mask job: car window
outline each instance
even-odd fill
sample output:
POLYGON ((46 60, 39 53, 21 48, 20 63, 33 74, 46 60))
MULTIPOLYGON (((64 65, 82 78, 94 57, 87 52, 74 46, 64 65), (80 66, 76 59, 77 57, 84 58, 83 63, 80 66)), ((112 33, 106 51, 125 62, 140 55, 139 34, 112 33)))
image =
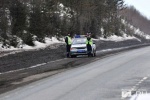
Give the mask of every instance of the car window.
POLYGON ((86 38, 82 38, 78 39, 74 39, 72 44, 85 44, 86 42, 86 38))

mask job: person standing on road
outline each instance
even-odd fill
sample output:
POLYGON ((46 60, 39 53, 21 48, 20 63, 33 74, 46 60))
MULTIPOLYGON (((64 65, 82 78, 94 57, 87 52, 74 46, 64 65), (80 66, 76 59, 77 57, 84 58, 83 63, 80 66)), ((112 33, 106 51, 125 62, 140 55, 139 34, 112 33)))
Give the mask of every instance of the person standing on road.
POLYGON ((91 33, 87 33, 87 36, 86 43, 88 56, 91 56, 92 49, 93 41, 91 37, 91 33))
POLYGON ((70 50, 72 42, 70 35, 71 34, 68 34, 65 39, 66 45, 67 57, 71 56, 70 55, 70 50))

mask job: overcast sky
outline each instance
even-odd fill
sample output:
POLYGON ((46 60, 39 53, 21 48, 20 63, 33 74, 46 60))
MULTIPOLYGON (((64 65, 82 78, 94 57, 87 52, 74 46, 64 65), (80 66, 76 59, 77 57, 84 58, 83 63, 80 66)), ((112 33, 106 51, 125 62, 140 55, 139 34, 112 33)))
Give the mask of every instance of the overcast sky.
POLYGON ((148 18, 150 19, 150 0, 124 0, 126 4, 131 5, 133 5, 136 9, 140 11, 141 13, 142 14, 148 18))

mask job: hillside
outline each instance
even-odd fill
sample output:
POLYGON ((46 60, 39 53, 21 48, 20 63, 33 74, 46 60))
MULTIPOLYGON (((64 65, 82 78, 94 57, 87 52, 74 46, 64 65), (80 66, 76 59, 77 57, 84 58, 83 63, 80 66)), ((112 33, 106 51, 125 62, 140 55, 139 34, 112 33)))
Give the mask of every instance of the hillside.
POLYGON ((72 1, 68 0, 32 0, 0 0, 0 44, 1 48, 9 48, 13 46, 15 48, 22 48, 22 46, 20 45, 36 46, 35 42, 46 43, 46 38, 52 39, 52 37, 59 39, 64 37, 67 33, 71 33, 72 37, 76 34, 85 34, 88 32, 92 33, 93 38, 108 38, 112 36, 112 35, 119 36, 123 37, 125 35, 134 37, 135 32, 139 34, 143 33, 142 35, 148 34, 148 28, 144 27, 144 25, 149 27, 148 22, 140 20, 141 16, 140 14, 137 14, 137 19, 131 21, 129 17, 125 17, 131 14, 125 13, 121 13, 125 18, 121 16, 118 12, 123 11, 125 12, 129 9, 125 9, 124 1, 122 0, 76 0, 72 1), (142 25, 138 26, 138 23, 143 23, 142 25), (136 28, 131 27, 132 25, 136 28))
POLYGON ((138 28, 142 31, 147 34, 150 34, 150 20, 149 20, 145 17, 137 10, 132 6, 128 7, 127 8, 122 10, 120 13, 123 17, 124 15, 125 20, 129 23, 136 27, 137 28, 138 28))

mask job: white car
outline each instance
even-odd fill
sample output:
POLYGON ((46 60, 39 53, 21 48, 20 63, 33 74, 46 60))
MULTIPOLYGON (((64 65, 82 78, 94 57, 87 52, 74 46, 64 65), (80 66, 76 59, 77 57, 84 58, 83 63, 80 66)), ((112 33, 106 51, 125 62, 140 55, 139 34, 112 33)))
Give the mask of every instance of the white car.
MULTIPOLYGON (((71 57, 75 57, 79 55, 88 55, 86 43, 86 37, 76 37, 78 38, 74 38, 71 46, 70 55, 71 57)), ((96 46, 94 42, 92 46, 92 50, 91 54, 93 57, 96 56, 96 46)))

